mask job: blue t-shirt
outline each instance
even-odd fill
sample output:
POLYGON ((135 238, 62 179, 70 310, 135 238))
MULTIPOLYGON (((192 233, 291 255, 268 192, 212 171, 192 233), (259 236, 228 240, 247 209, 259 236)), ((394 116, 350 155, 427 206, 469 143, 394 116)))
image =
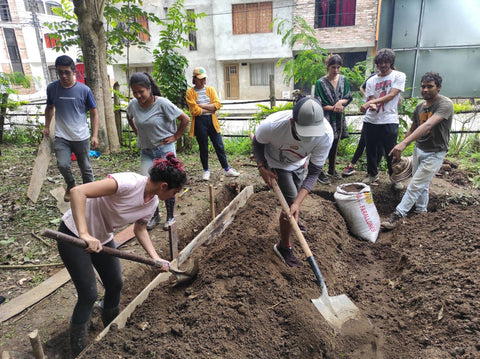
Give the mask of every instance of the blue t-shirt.
POLYGON ((71 88, 63 88, 58 79, 47 86, 47 105, 54 105, 55 109, 55 136, 71 141, 82 141, 88 139, 90 135, 87 119, 87 114, 88 110, 96 108, 96 103, 90 88, 82 83, 76 82, 71 88))

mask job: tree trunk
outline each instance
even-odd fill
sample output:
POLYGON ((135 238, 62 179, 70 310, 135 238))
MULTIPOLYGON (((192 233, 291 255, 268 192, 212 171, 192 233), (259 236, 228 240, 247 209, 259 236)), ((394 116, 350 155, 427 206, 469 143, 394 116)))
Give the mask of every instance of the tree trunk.
POLYGON ((113 108, 106 62, 106 42, 103 21, 104 2, 100 0, 73 0, 75 14, 77 15, 81 45, 85 67, 86 83, 91 89, 96 100, 99 119, 99 148, 102 153, 116 153, 120 151, 120 146, 114 119, 113 108))

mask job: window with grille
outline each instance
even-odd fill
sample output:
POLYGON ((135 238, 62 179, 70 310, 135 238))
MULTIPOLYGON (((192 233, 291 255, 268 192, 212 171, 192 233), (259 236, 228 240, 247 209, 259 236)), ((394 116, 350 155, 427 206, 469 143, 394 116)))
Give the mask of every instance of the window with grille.
POLYGON ((232 14, 233 34, 239 34, 262 33, 272 32, 270 25, 273 19, 273 10, 272 2, 262 2, 242 4, 232 4, 232 14))
POLYGON ((250 86, 269 86, 269 81, 270 75, 274 74, 274 63, 251 63, 250 66, 250 86))
POLYGON ((19 72, 24 73, 23 67, 22 65, 21 58, 18 46, 14 29, 6 28, 3 29, 8 52, 13 72, 19 72))
MULTIPOLYGON (((196 51, 197 49, 197 42, 196 31, 191 31, 189 34, 189 42, 190 40, 189 49, 191 51, 196 51)), ((187 11, 192 17, 190 21, 194 23, 195 26, 195 19, 193 18, 194 12, 194 10, 192 9, 187 10, 187 11)))
POLYGON ((341 27, 342 26, 351 26, 355 25, 356 0, 315 0, 315 28, 341 27))
POLYGON ((11 20, 11 16, 9 8, 8 1, 6 0, 0 0, 0 17, 1 21, 6 21, 10 22, 11 20))

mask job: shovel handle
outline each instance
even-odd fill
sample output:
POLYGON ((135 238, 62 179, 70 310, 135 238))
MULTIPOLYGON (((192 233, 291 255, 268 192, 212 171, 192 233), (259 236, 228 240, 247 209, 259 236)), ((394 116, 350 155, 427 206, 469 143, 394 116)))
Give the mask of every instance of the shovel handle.
MULTIPOLYGON (((132 253, 104 246, 102 246, 102 252, 116 257, 141 263, 149 265, 156 267, 162 267, 161 263, 151 258, 146 257, 132 253)), ((43 235, 50 238, 60 241, 72 244, 81 248, 87 248, 88 244, 83 240, 79 238, 68 235, 61 232, 48 229, 45 229, 43 235)))
POLYGON ((293 216, 289 216, 290 208, 277 183, 274 179, 273 182, 273 189, 275 193, 281 204, 283 210, 287 216, 296 236, 299 241, 301 246, 314 273, 321 287, 323 296, 324 294, 328 296, 328 293, 326 285, 318 265, 315 260, 306 240, 303 235, 299 227, 297 222, 293 216))

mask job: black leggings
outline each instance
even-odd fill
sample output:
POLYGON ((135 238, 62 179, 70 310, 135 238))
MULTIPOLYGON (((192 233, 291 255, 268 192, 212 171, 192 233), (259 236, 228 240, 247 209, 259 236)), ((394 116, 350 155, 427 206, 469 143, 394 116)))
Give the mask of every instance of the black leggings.
MULTIPOLYGON (((71 277, 77 291, 78 299, 73 312, 71 320, 73 324, 81 324, 86 323, 89 319, 98 294, 94 269, 95 268, 99 275, 105 288, 104 305, 104 309, 111 309, 119 306, 120 299, 120 295, 123 285, 120 260, 116 257, 101 253, 87 253, 84 249, 58 240, 57 245, 60 256, 71 277)), ((62 220, 59 227, 59 231, 68 235, 75 236, 66 226, 62 220)), ((113 240, 103 245, 107 247, 114 247, 113 240)))

